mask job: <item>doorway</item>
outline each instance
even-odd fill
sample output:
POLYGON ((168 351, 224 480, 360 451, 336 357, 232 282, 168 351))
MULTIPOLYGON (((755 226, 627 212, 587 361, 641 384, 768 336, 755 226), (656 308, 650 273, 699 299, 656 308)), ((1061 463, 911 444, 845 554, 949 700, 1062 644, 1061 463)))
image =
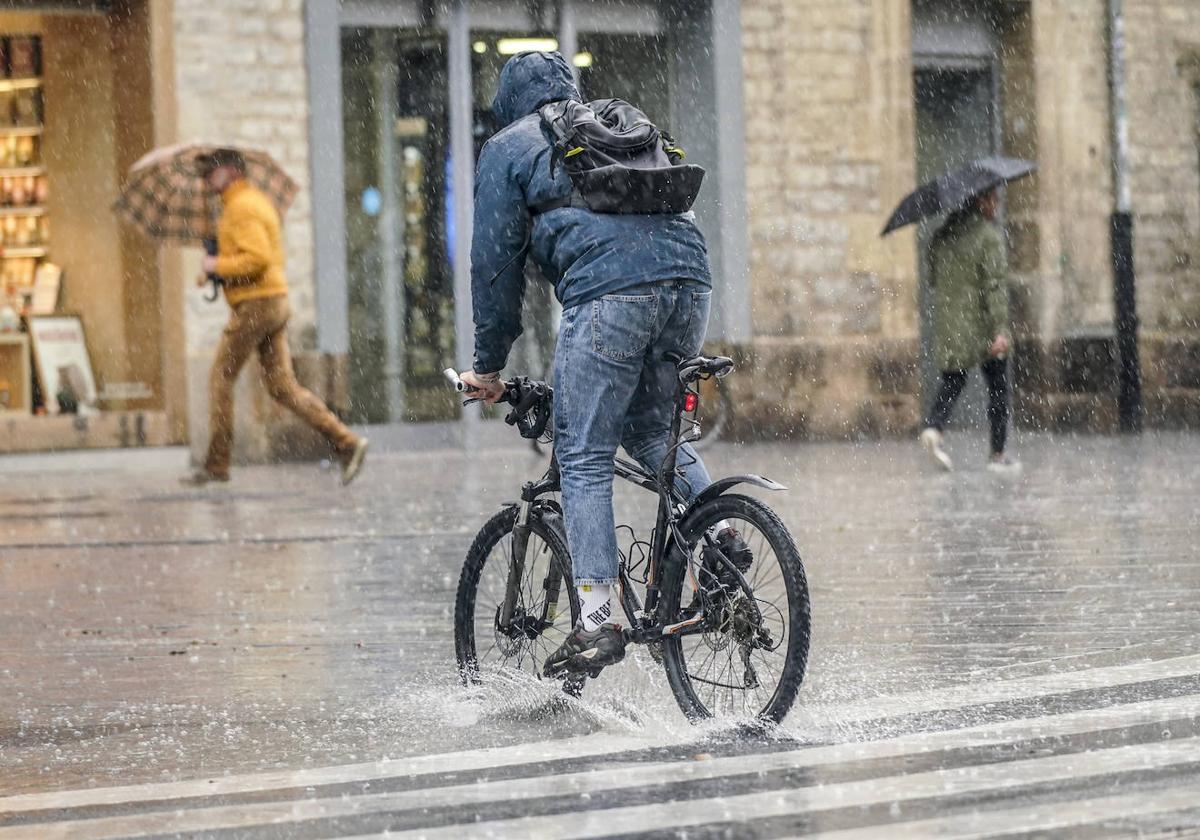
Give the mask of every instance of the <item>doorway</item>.
POLYGON ((447 196, 449 150, 445 37, 408 30, 362 28, 342 31, 347 287, 350 326, 350 402, 352 417, 356 422, 449 419, 440 372, 455 353, 452 259, 454 231, 447 196))
MULTIPOLYGON (((957 68, 918 69, 915 74, 916 183, 924 183, 953 168, 995 153, 997 146, 997 114, 994 75, 990 68, 957 68)), ((928 407, 940 383, 940 373, 933 357, 933 298, 930 286, 928 244, 944 219, 939 217, 919 224, 917 233, 920 281, 919 302, 921 318, 921 378, 924 407, 928 407)), ((982 377, 976 373, 970 375, 952 419, 951 427, 978 427, 984 423, 987 396, 982 377)))
MULTIPOLYGON (((472 332, 469 254, 473 209, 473 158, 493 131, 487 116, 498 72, 510 53, 500 50, 500 39, 549 41, 574 62, 585 97, 616 96, 633 101, 680 138, 709 175, 696 212, 717 274, 710 338, 745 342, 750 334, 743 136, 719 128, 742 122, 742 72, 740 0, 458 0, 452 3, 427 0, 341 0, 304 4, 309 72, 311 187, 314 196, 338 198, 313 202, 317 345, 320 352, 347 361, 353 419, 361 423, 472 417, 446 396, 439 369, 471 365, 472 332)), ((526 299, 540 314, 528 321, 543 328, 512 359, 532 372, 552 349, 557 306, 543 280, 526 299)))

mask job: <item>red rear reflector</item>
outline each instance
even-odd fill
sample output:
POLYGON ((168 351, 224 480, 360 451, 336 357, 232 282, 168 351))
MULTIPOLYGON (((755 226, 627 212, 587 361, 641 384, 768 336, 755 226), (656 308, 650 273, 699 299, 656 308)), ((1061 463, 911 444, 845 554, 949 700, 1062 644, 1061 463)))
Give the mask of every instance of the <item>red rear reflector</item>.
POLYGON ((685 412, 693 412, 697 409, 699 400, 698 394, 690 392, 685 395, 684 408, 685 412))

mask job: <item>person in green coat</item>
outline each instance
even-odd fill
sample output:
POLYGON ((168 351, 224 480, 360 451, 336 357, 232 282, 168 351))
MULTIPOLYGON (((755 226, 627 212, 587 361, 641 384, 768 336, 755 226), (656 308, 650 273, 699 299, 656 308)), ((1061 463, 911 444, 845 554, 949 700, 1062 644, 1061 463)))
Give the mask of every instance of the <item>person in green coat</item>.
POLYGON ((973 199, 967 206, 950 217, 930 243, 931 288, 933 296, 934 354, 942 379, 919 440, 939 465, 949 471, 954 464, 942 446, 943 432, 972 367, 980 366, 987 383, 991 450, 990 469, 1009 470, 1017 466, 1005 453, 1009 415, 1007 358, 1010 348, 1007 267, 1001 235, 996 224, 1000 196, 996 188, 973 199))

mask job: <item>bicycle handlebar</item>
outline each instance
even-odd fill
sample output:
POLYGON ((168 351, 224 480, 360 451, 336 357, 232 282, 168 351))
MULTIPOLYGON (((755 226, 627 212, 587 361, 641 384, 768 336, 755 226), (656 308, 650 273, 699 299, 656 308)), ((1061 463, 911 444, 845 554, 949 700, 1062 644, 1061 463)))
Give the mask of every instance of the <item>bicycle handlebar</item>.
POLYGON ((452 368, 447 368, 442 372, 454 389, 461 393, 466 391, 468 387, 466 383, 462 381, 458 373, 452 368))
MULTIPOLYGON (((498 401, 526 410, 530 406, 522 404, 532 402, 532 398, 540 398, 553 393, 546 382, 534 381, 524 377, 517 377, 510 380, 498 380, 504 391, 498 401)), ((453 388, 460 393, 464 393, 475 389, 463 381, 457 371, 451 368, 446 368, 442 373, 453 388)), ((468 398, 467 403, 477 401, 481 398, 468 398)))
MULTIPOLYGON (((498 401, 511 405, 514 409, 504 418, 506 423, 517 426, 523 437, 530 439, 540 438, 546 430, 552 414, 553 389, 546 382, 532 381, 524 377, 518 377, 511 380, 498 382, 503 386, 503 392, 498 401)), ((455 390, 461 393, 475 390, 464 382, 454 369, 448 367, 442 373, 455 390)), ((479 397, 470 397, 463 401, 464 406, 480 401, 479 397)))
MULTIPOLYGON (((515 405, 519 402, 525 389, 520 388, 521 382, 518 378, 513 380, 499 380, 498 384, 503 385, 504 391, 498 401, 515 405)), ((475 389, 462 380, 458 372, 451 368, 446 368, 442 373, 453 388, 461 394, 475 389)), ((480 397, 472 397, 464 401, 464 405, 479 401, 480 397)))

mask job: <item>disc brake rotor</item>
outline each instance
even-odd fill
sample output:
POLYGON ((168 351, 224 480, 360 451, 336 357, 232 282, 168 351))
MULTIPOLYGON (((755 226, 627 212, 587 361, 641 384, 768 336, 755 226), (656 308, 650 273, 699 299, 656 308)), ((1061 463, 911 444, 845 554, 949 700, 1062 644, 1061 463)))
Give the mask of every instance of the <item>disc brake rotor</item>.
POLYGON ((502 607, 498 605, 493 627, 496 647, 505 659, 510 658, 519 653, 526 644, 529 637, 523 628, 528 619, 523 609, 517 608, 514 612, 509 632, 504 632, 500 627, 500 614, 502 607))

